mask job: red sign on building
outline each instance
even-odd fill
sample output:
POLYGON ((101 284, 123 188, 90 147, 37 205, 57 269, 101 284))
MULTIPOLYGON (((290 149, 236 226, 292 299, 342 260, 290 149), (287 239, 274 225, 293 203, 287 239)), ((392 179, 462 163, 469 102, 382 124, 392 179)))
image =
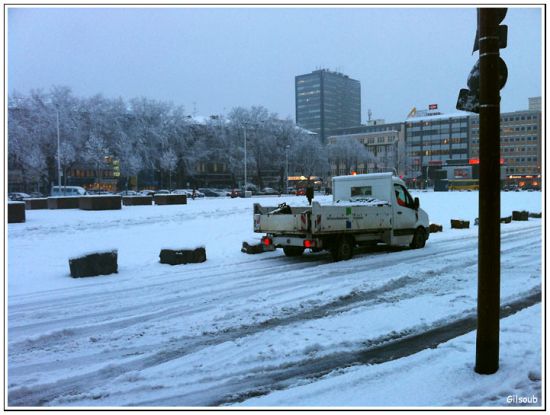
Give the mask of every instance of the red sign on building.
POLYGON ((438 104, 430 104, 429 106, 429 110, 434 110, 438 109, 438 104))

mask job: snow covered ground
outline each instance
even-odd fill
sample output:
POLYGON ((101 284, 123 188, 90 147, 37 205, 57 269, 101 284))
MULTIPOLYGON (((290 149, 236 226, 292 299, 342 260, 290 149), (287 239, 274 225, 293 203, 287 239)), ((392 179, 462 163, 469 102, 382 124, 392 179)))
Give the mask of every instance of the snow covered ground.
MULTIPOLYGON (((332 264, 328 253, 307 253, 301 258, 286 257, 279 251, 250 256, 240 252, 242 241, 259 240, 261 235, 253 233, 252 202, 275 206, 282 202, 305 205, 305 197, 267 197, 248 199, 204 198, 178 206, 128 206, 119 211, 27 210, 27 223, 8 225, 7 265, 8 338, 8 406, 13 407, 199 407, 225 405, 241 407, 478 407, 544 406, 541 390, 541 218, 501 225, 502 272, 501 291, 504 318, 501 322, 500 370, 493 376, 477 375, 473 370, 475 351, 475 316, 477 281, 477 226, 464 230, 450 230, 450 218, 470 220, 472 225, 477 214, 477 192, 413 192, 430 216, 430 222, 444 225, 444 232, 431 235, 426 247, 422 250, 361 248, 351 260, 332 264), (118 249, 119 274, 75 280, 69 276, 68 258, 94 250, 118 249), (158 263, 160 249, 206 246, 206 263, 171 266, 158 263)), ((502 192, 502 217, 511 215, 512 210, 542 211, 541 192, 502 192)), ((315 196, 328 202, 329 197, 315 196)))

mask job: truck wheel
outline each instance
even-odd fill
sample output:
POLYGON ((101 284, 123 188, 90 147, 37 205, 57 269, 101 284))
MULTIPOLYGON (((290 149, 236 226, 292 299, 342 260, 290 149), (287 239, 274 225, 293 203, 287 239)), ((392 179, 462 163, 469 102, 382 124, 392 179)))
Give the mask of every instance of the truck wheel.
POLYGON ((302 255, 305 249, 306 248, 301 247, 287 246, 288 247, 283 247, 283 252, 284 250, 285 255, 291 257, 298 256, 302 255))
POLYGON ((353 238, 346 236, 344 236, 337 239, 333 245, 330 250, 332 257, 334 261, 347 260, 351 259, 353 255, 353 250, 355 244, 353 238))
POLYGON ((422 228, 417 228, 415 232, 412 240, 409 246, 413 249, 417 249, 422 248, 425 246, 426 240, 425 230, 422 228))

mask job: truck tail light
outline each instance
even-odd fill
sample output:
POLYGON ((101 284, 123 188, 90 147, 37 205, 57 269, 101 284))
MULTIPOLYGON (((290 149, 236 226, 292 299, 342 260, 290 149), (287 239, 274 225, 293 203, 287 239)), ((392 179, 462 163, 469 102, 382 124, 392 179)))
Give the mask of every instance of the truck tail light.
POLYGON ((264 236, 261 241, 264 246, 268 247, 272 245, 272 239, 267 236, 264 236))
POLYGON ((314 240, 310 240, 306 239, 305 241, 304 239, 303 246, 306 248, 311 248, 316 247, 316 242, 314 240))

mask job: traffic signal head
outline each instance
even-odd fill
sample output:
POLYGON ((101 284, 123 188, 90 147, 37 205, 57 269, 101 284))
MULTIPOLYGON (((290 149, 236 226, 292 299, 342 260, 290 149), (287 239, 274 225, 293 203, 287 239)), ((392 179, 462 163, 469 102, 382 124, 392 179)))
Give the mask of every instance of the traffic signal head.
MULTIPOLYGON (((456 106, 457 109, 470 112, 479 113, 480 63, 479 59, 472 69, 467 80, 468 89, 461 89, 459 95, 456 106)), ((499 88, 502 89, 507 81, 508 73, 507 67, 504 61, 499 56, 498 65, 498 80, 499 88)), ((506 8, 493 8, 488 10, 491 14, 495 24, 499 24, 505 17, 507 10, 506 8)), ((501 24, 498 28, 499 43, 498 48, 505 48, 507 45, 507 26, 501 24)), ((477 12, 478 27, 476 33, 473 52, 479 50, 480 16, 480 8, 477 12)))

